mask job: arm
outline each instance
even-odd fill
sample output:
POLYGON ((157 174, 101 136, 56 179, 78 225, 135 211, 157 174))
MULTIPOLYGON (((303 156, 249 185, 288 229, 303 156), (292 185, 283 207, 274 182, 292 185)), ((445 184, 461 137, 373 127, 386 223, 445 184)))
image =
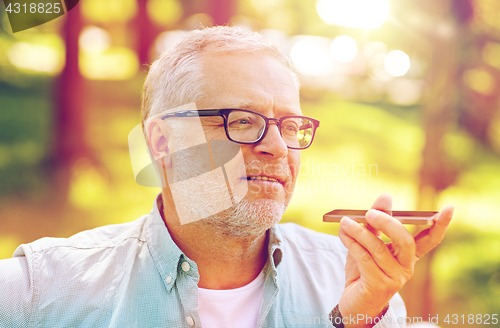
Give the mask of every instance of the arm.
POLYGON ((0 260, 0 327, 27 327, 31 316, 33 297, 33 292, 27 262, 25 257, 17 257, 9 259, 0 260))

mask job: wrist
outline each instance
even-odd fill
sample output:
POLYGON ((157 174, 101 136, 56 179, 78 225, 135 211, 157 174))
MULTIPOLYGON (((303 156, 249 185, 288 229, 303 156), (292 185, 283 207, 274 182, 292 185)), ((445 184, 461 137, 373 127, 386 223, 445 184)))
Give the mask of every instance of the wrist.
POLYGON ((363 311, 356 313, 351 312, 353 311, 346 311, 340 303, 335 308, 331 313, 330 316, 333 326, 337 328, 359 328, 372 327, 382 320, 387 311, 389 307, 389 302, 381 310, 377 311, 367 311, 367 313, 362 313, 363 311), (343 323, 342 325, 338 325, 339 321, 343 323), (332 317, 336 310, 337 310, 336 315, 332 317), (332 321, 335 320, 336 322, 332 321))
POLYGON ((339 305, 337 304, 330 314, 330 321, 335 328, 344 328, 343 319, 339 309, 339 305))

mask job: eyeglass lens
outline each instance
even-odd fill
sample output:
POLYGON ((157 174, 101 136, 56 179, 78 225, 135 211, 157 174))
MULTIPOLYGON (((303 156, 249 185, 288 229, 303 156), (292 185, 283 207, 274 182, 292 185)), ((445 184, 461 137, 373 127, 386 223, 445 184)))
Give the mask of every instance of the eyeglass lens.
MULTIPOLYGON (((253 142, 259 140, 264 132, 266 127, 266 122, 264 118, 259 115, 250 112, 234 110, 230 112, 227 118, 227 129, 229 137, 235 141, 240 142, 253 142)), ((298 117, 291 117, 281 121, 281 130, 280 132, 287 146, 295 148, 302 148, 307 147, 311 143, 314 131, 314 125, 312 121, 306 118, 298 117)))

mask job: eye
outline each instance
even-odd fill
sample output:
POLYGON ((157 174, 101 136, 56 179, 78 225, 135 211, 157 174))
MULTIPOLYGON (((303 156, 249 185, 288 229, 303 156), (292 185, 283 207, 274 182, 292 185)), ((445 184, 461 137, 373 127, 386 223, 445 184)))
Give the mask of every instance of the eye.
POLYGON ((241 119, 236 122, 239 124, 243 124, 241 125, 245 124, 249 124, 251 123, 249 119, 241 119))
POLYGON ((240 128, 248 126, 253 125, 255 121, 252 117, 246 116, 248 117, 243 117, 231 119, 229 122, 229 127, 234 128, 240 128))
POLYGON ((296 122, 292 121, 286 121, 282 123, 282 131, 288 134, 297 134, 299 130, 298 124, 296 122))

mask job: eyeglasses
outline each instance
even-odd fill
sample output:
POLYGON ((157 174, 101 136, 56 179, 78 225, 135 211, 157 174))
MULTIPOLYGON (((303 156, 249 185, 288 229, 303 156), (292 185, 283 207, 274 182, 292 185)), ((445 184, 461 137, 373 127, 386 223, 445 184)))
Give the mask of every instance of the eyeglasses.
POLYGON ((253 111, 241 109, 205 109, 201 110, 192 110, 170 113, 161 117, 162 120, 172 117, 192 117, 221 116, 224 120, 224 126, 227 138, 232 141, 241 144, 255 144, 260 142, 266 135, 268 131, 270 122, 275 122, 280 132, 280 134, 289 149, 301 150, 307 148, 311 145, 320 122, 315 119, 303 116, 286 116, 279 118, 269 118, 259 113, 253 111))

